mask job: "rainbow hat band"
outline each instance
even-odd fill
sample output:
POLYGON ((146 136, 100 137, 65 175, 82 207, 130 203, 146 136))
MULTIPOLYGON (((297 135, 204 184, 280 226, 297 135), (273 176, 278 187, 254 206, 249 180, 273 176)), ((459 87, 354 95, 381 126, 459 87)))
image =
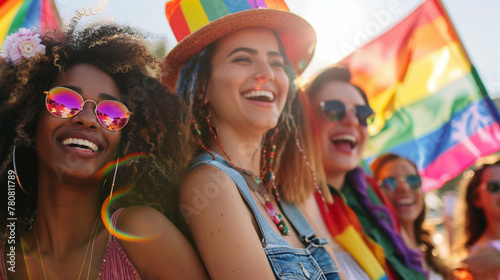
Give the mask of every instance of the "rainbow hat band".
POLYGON ((162 64, 163 76, 162 81, 174 92, 180 71, 187 61, 207 46, 230 33, 249 27, 264 27, 275 31, 283 44, 287 55, 292 64, 297 75, 301 74, 309 63, 313 56, 316 43, 316 32, 308 22, 299 16, 290 12, 284 0, 173 0, 166 3, 166 15, 173 32, 179 42, 168 54, 162 64))

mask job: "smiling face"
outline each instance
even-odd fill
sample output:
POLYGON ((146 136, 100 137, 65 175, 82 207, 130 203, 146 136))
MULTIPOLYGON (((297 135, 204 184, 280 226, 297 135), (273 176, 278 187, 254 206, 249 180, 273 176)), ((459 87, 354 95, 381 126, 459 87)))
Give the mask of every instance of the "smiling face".
POLYGON ((376 177, 381 181, 389 177, 392 177, 396 179, 396 187, 393 191, 384 189, 387 196, 394 207, 402 224, 412 225, 424 209, 424 194, 422 188, 412 189, 410 187, 406 181, 407 175, 418 175, 418 172, 413 165, 406 160, 405 159, 397 158, 386 163, 381 167, 376 177))
MULTIPOLYGON (((116 159, 118 149, 122 131, 110 131, 100 125, 94 112, 95 106, 94 102, 86 102, 82 111, 72 118, 58 118, 51 115, 44 107, 37 125, 36 140, 36 147, 40 172, 48 172, 60 180, 71 182, 85 183, 95 181, 94 176, 105 164, 116 159)), ((72 89, 81 94, 84 100, 92 100, 98 103, 105 100, 120 100, 121 94, 114 80, 107 74, 98 68, 88 64, 77 64, 69 69, 54 83, 53 87, 62 86, 72 89)))
POLYGON ((209 102, 211 120, 218 129, 226 127, 246 132, 250 129, 257 129, 264 132, 274 127, 277 123, 285 104, 289 87, 289 79, 284 70, 284 59, 280 51, 277 38, 273 32, 264 28, 248 28, 227 35, 218 41, 212 58, 210 79, 208 85, 205 102, 209 102))
MULTIPOLYGON (((494 165, 486 168, 483 172, 481 178, 481 183, 476 189, 477 196, 474 201, 476 207, 482 209, 489 223, 498 223, 500 220, 500 191, 492 192, 486 189, 488 189, 485 185, 489 182, 496 182, 500 184, 500 165, 494 165)), ((491 189, 496 190, 493 186, 491 189)))
POLYGON ((316 94, 311 98, 311 105, 314 112, 314 119, 317 136, 319 140, 323 157, 323 165, 327 174, 338 174, 345 173, 355 168, 360 164, 365 146, 369 136, 366 126, 361 125, 354 112, 354 107, 358 105, 366 105, 359 91, 349 83, 335 80, 326 82, 316 94), (341 120, 335 121, 327 119, 320 107, 320 102, 325 102, 330 100, 337 100, 342 102, 345 106, 347 111, 345 115, 341 120))

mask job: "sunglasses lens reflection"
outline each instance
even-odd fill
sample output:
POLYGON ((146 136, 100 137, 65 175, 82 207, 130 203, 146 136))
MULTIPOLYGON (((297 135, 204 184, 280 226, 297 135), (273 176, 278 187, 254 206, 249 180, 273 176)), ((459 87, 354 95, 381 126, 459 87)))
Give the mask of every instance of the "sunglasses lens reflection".
POLYGON ((393 177, 388 177, 384 179, 381 184, 384 189, 388 191, 392 191, 396 189, 397 185, 397 180, 393 177))
POLYGON ((128 123, 129 117, 128 110, 122 103, 115 101, 105 101, 101 102, 96 110, 96 114, 99 121, 104 127, 110 130, 118 130, 124 127, 128 123))
MULTIPOLYGON (((323 112, 327 119, 334 121, 339 121, 343 119, 346 114, 346 109, 345 105, 341 101, 335 100, 330 100, 325 102, 324 102, 322 106, 323 112)), ((361 125, 366 126, 373 122, 373 117, 374 111, 367 105, 360 105, 355 107, 356 116, 358 120, 361 125)))
POLYGON ((486 184, 486 190, 487 188, 488 192, 493 193, 497 193, 500 189, 500 184, 499 182, 491 181, 486 184))
POLYGON ((47 96, 46 101, 46 106, 49 112, 53 115, 60 118, 69 118, 74 116, 80 112, 83 106, 83 100, 80 95, 68 89, 59 87, 51 89, 47 96))
POLYGON ((406 181, 410 187, 410 188, 415 189, 417 189, 421 187, 422 183, 421 177, 417 175, 408 175, 406 181))
POLYGON ((356 115, 360 123, 361 124, 365 126, 372 123, 373 121, 373 117, 374 111, 368 106, 365 105, 361 106, 357 106, 356 109, 356 115))
MULTIPOLYGON (((409 187, 413 190, 419 189, 420 188, 422 184, 422 180, 420 176, 418 175, 408 175, 405 180, 409 187)), ((397 188, 399 183, 397 179, 394 177, 388 177, 383 180, 382 179, 381 185, 385 190, 389 191, 393 191, 397 188)))
POLYGON ((339 101, 335 100, 331 100, 324 103, 324 113, 327 118, 332 121, 338 121, 342 119, 345 115, 345 107, 343 103, 339 101))
MULTIPOLYGON (((70 118, 78 114, 83 108, 85 102, 80 94, 70 89, 62 87, 57 87, 52 89, 47 93, 46 102, 46 106, 49 112, 53 115, 60 118, 70 118)), ((128 122, 131 114, 123 103, 112 100, 108 100, 99 103, 95 111, 98 122, 105 128, 114 131, 122 129, 128 122)))

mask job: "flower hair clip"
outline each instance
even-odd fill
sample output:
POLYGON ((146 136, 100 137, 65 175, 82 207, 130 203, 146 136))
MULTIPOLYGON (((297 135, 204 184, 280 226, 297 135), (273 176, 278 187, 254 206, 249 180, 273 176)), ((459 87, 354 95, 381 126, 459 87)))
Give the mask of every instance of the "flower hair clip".
POLYGON ((17 65, 21 62, 23 58, 27 59, 31 58, 37 54, 45 54, 45 46, 41 42, 40 35, 31 30, 24 28, 20 28, 17 32, 10 35, 6 38, 3 44, 0 52, 0 56, 7 61, 17 65))

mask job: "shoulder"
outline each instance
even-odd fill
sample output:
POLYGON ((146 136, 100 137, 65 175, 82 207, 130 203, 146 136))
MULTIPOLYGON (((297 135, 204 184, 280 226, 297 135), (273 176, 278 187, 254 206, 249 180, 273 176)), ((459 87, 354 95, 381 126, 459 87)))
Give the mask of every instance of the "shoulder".
POLYGON ((174 225, 159 211, 151 207, 138 205, 125 208, 120 214, 117 220, 116 228, 119 230, 135 236, 149 236, 164 230, 172 229, 176 229, 174 225))
POLYGON ((181 213, 184 207, 194 207, 195 212, 207 207, 209 204, 211 209, 215 209, 223 205, 218 204, 218 202, 226 202, 231 204, 235 203, 239 200, 241 203, 241 199, 234 199, 240 197, 239 191, 230 176, 223 171, 211 165, 201 165, 190 171, 183 182, 181 190, 180 203, 181 213))
POLYGON ((192 246, 177 228, 160 212, 153 208, 146 206, 133 206, 124 209, 119 215, 116 226, 117 230, 124 233, 127 238, 122 239, 118 239, 118 241, 132 263, 136 268, 143 279, 177 279, 183 276, 188 276, 188 279, 206 279, 205 270, 192 246))

